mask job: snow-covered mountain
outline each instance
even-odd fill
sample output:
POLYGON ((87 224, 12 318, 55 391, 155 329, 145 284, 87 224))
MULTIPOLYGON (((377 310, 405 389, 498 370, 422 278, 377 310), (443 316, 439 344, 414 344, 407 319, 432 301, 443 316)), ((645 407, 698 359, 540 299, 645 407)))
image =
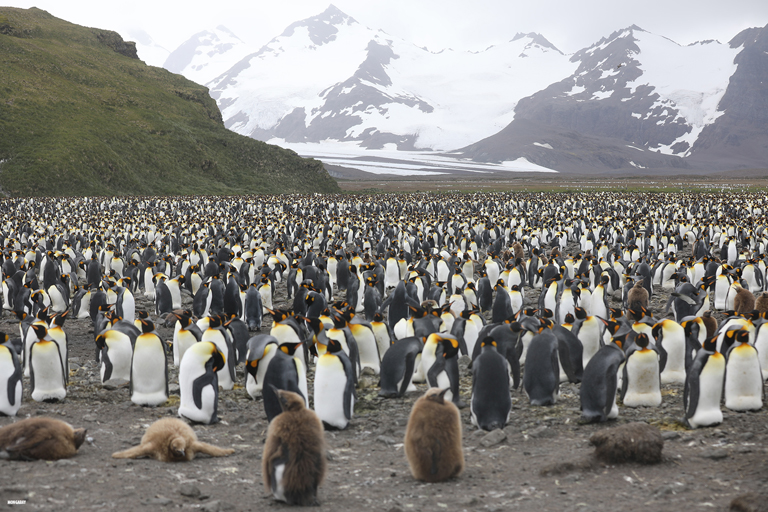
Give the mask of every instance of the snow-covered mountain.
POLYGON ((540 34, 518 34, 508 41, 477 52, 446 50, 435 53, 361 24, 332 5, 324 13, 295 23, 255 53, 224 27, 197 34, 169 56, 164 67, 207 85, 219 106, 226 126, 241 134, 287 146, 305 155, 375 154, 372 150, 381 150, 377 158, 392 160, 393 150, 442 151, 456 158, 491 164, 579 172, 654 169, 686 170, 766 167, 768 147, 768 28, 745 30, 727 44, 708 40, 685 46, 635 26, 619 30, 572 55, 564 55, 540 34))
POLYGON ((227 71, 240 60, 255 50, 242 41, 231 31, 225 27, 220 25, 213 30, 200 32, 192 36, 166 57, 163 66, 170 71, 181 74, 194 82, 205 85, 227 71))
POLYGON ((572 56, 578 67, 572 75, 520 101, 516 109, 515 120, 500 133, 457 152, 460 156, 490 162, 524 157, 534 163, 555 168, 586 171, 591 169, 674 168, 722 169, 765 165, 768 147, 768 117, 765 113, 768 79, 768 28, 746 31, 727 44, 711 40, 683 46, 634 26, 618 31, 572 56), (705 157, 702 149, 715 145, 726 134, 716 127, 724 122, 743 128, 748 124, 754 145, 763 147, 762 151, 739 152, 732 143, 730 152, 723 146, 705 157), (745 123, 756 117, 762 116, 761 123, 745 123))
POLYGON ((401 149, 449 149, 462 146, 497 132, 513 119, 515 106, 519 100, 571 74, 577 66, 539 34, 519 34, 510 41, 476 53, 446 50, 436 54, 385 33, 364 26, 331 5, 320 15, 295 23, 257 52, 240 61, 226 73, 207 84, 220 107, 226 126, 240 133, 264 140, 279 139, 288 142, 355 141, 365 148, 381 148, 390 143, 401 149))

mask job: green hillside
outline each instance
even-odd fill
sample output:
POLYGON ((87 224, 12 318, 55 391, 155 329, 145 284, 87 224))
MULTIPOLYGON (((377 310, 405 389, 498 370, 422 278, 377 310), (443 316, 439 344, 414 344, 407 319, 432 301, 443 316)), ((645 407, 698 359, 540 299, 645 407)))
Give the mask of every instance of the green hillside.
POLYGON ((217 105, 206 88, 160 68, 148 66, 136 58, 135 45, 123 41, 117 33, 75 25, 59 19, 42 10, 0 7, 0 185, 3 193, 18 196, 35 195, 226 194, 339 191, 338 186, 317 160, 299 158, 294 152, 245 137, 225 129, 217 105))

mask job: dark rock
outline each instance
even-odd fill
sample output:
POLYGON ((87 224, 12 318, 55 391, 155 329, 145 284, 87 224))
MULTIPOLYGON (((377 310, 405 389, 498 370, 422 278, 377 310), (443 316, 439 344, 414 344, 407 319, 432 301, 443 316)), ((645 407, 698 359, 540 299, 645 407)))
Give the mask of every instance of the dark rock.
POLYGON ((647 464, 661 463, 664 441, 659 429, 644 423, 635 422, 603 430, 592 435, 589 442, 596 448, 595 455, 599 460, 609 463, 637 462, 647 464))

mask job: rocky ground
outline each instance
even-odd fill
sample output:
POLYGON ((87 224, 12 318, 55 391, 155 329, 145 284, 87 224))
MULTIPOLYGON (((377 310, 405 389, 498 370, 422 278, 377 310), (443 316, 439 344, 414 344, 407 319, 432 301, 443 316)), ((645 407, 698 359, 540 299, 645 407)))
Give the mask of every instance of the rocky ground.
MULTIPOLYGON (((368 387, 359 389, 354 418, 347 430, 326 432, 329 454, 328 474, 319 492, 320 510, 347 511, 534 510, 626 510, 640 506, 652 510, 725 510, 734 498, 747 494, 768 496, 768 409, 746 414, 726 411, 722 425, 688 432, 678 421, 682 415, 682 386, 664 386, 662 407, 633 409, 621 407, 618 421, 597 425, 581 425, 577 385, 562 385, 560 402, 550 407, 531 407, 521 389, 513 392, 513 414, 506 428, 489 433, 472 428, 468 409, 461 410, 466 469, 458 479, 440 484, 422 484, 411 478, 402 445, 406 423, 412 404, 426 388, 400 399, 379 399, 375 379, 368 379, 368 387), (592 461, 588 439, 595 431, 631 421, 645 421, 662 429, 665 442, 663 464, 652 466, 632 464, 609 466, 592 461)), ((110 454, 138 443, 146 428, 158 418, 178 415, 178 370, 171 369, 173 397, 162 407, 146 408, 131 404, 127 387, 103 389, 94 358, 93 331, 89 320, 69 320, 64 327, 69 336, 71 377, 66 400, 56 404, 32 402, 27 390, 18 417, 51 416, 88 429, 93 442, 84 444, 75 458, 53 462, 0 462, 0 509, 83 510, 141 510, 200 509, 205 511, 285 509, 263 490, 260 459, 268 423, 260 400, 252 401, 243 387, 242 367, 238 369, 237 389, 220 392, 219 424, 194 427, 201 440, 237 450, 231 457, 219 458, 200 456, 190 463, 173 464, 147 460, 113 460, 110 454), (24 504, 10 504, 9 500, 24 500, 24 504)), ((471 379, 463 360, 461 396, 469 403, 471 379)), ((0 330, 17 333, 17 324, 6 313, 0 321, 0 330)), ((655 297, 651 308, 660 313, 666 301, 666 293, 655 297)), ((274 306, 288 307, 282 285, 274 306)), ((140 297, 137 307, 152 310, 152 305, 140 297)), ((171 338, 172 330, 159 326, 161 335, 171 338)), ((0 427, 17 419, 0 417, 0 427)), ((268 320, 262 332, 270 330, 268 320)), ((535 301, 535 293, 526 300, 535 301)))

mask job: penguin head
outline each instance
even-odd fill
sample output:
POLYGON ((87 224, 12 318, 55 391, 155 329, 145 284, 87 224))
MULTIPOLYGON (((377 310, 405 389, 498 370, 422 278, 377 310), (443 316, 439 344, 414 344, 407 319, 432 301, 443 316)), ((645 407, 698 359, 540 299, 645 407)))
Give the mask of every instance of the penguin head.
POLYGON ((436 388, 431 388, 427 390, 424 396, 425 399, 436 403, 441 405, 445 403, 444 397, 449 388, 442 389, 436 388))
POLYGON ((141 325, 142 334, 147 334, 153 332, 155 329, 154 323, 151 320, 143 318, 139 320, 141 325))
POLYGON ((335 339, 329 338, 328 337, 326 346, 329 353, 335 353, 339 352, 343 350, 341 343, 337 340, 335 339))
POLYGON ((575 320, 574 316, 571 312, 567 313, 564 320, 565 320, 564 324, 573 324, 573 323, 575 320))
POLYGON ((487 346, 497 348, 497 341, 490 336, 488 336, 483 339, 481 343, 481 347, 485 347, 487 346))
POLYGON ((302 341, 297 342, 293 343, 285 343, 280 345, 279 348, 281 351, 290 356, 293 356, 298 347, 304 343, 303 339, 302 341))
POLYGON ((271 383, 270 386, 278 398, 283 412, 290 412, 303 410, 305 406, 304 398, 300 395, 294 392, 275 388, 271 383))
POLYGON ((642 349, 644 349, 648 347, 649 343, 649 338, 647 334, 645 333, 639 333, 635 338, 635 344, 642 349))
POLYGON ((37 336, 38 340, 42 340, 46 337, 47 333, 47 328, 41 325, 34 325, 34 324, 30 326, 34 331, 35 335, 37 336))

